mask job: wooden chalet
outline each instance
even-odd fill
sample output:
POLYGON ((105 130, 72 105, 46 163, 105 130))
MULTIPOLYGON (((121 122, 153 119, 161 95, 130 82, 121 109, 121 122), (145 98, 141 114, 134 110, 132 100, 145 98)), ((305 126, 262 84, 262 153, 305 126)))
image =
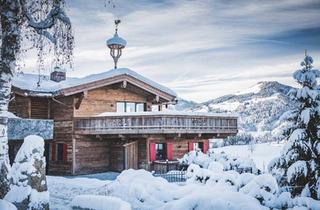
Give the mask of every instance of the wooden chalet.
MULTIPOLYGON (((220 138, 237 134, 237 117, 219 115, 165 111, 169 105, 175 104, 177 96, 175 92, 129 69, 117 69, 117 63, 123 49, 127 42, 118 36, 116 28, 115 36, 107 41, 110 53, 114 60, 115 68, 106 72, 81 78, 67 78, 65 72, 56 67, 49 77, 27 74, 18 74, 13 81, 12 96, 8 110, 20 118, 9 119, 9 152, 12 161, 21 144, 23 138, 30 134, 38 134, 47 140, 46 146, 47 170, 48 174, 83 174, 110 171, 120 171, 131 168, 135 169, 142 168, 148 170, 154 170, 157 164, 165 162, 173 163, 189 151, 198 148, 205 152, 210 148, 208 139, 218 137, 220 138)), ((117 25, 121 21, 115 21, 117 25)))
POLYGON ((121 171, 128 168, 153 170, 153 162, 173 161, 197 147, 206 152, 208 148, 208 138, 222 137, 237 134, 237 118, 230 116, 164 111, 168 105, 175 103, 176 95, 173 91, 143 77, 135 72, 128 69, 115 69, 101 74, 88 76, 82 79, 66 78, 64 73, 54 71, 50 78, 43 78, 39 88, 36 84, 39 76, 27 74, 17 76, 13 82, 12 97, 9 106, 9 111, 20 117, 12 120, 19 121, 27 120, 44 122, 31 127, 27 124, 27 132, 17 135, 18 132, 10 131, 14 126, 9 125, 10 151, 11 157, 15 156, 24 136, 35 132, 49 140, 46 144, 46 154, 49 174, 82 174, 107 171, 121 171), (59 75, 58 80, 54 75, 59 75), (37 133, 37 129, 42 131, 37 133))

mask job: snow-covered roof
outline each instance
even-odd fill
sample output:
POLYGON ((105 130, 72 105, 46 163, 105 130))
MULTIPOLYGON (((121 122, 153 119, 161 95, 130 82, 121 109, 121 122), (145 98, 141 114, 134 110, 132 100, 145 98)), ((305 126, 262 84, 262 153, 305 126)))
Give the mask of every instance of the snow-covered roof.
POLYGON ((158 111, 138 112, 105 112, 98 115, 97 114, 98 117, 103 116, 142 116, 160 115, 164 115, 169 116, 167 115, 180 116, 197 116, 202 117, 200 116, 207 117, 230 117, 235 118, 239 117, 235 114, 223 113, 202 112, 194 112, 178 111, 167 110, 163 111, 158 111))
POLYGON ((113 45, 118 44, 116 45, 120 45, 124 47, 125 47, 127 43, 126 40, 120 37, 119 37, 117 33, 115 33, 114 36, 106 41, 107 46, 113 45))
POLYGON ((41 80, 39 88, 37 85, 38 79, 38 75, 32 74, 18 74, 14 77, 13 82, 13 86, 22 90, 30 91, 40 96, 45 96, 49 97, 57 94, 61 91, 65 89, 87 84, 90 83, 110 78, 122 75, 130 76, 147 84, 163 92, 172 96, 176 97, 178 95, 174 91, 141 75, 134 71, 127 68, 120 68, 118 69, 112 69, 108 71, 102 73, 89 75, 83 78, 79 78, 67 77, 66 80, 59 82, 52 81, 49 76, 41 76, 41 80))

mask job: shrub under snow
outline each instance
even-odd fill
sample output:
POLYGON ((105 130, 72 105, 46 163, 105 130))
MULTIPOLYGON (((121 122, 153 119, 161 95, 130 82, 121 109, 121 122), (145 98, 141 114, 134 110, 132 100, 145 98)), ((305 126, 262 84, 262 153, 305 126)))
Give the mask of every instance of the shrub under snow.
POLYGON ((180 163, 185 165, 196 164, 204 168, 211 169, 209 170, 221 171, 221 168, 226 171, 229 170, 234 170, 240 173, 243 173, 248 172, 256 174, 260 173, 252 159, 248 158, 239 157, 235 157, 224 153, 215 153, 210 149, 208 153, 206 154, 202 153, 201 151, 197 150, 192 151, 184 155, 183 158, 179 159, 180 163))
MULTIPOLYGON (((144 170, 135 170, 129 169, 121 173, 116 180, 107 185, 107 194, 109 195, 118 197, 130 203, 133 209, 145 210, 150 209, 186 210, 190 209, 240 209, 267 209, 261 205, 257 199, 243 193, 237 191, 237 177, 241 175, 236 172, 232 175, 230 174, 234 183, 234 187, 225 187, 229 185, 227 175, 223 180, 223 174, 221 174, 221 184, 204 184, 204 183, 188 181, 185 185, 178 185, 174 183, 168 183, 165 179, 153 176, 151 173, 144 170)), ((201 169, 200 166, 194 174, 201 173, 205 170, 209 173, 214 173, 207 169, 201 169)))
MULTIPOLYGON (((276 179, 270 174, 264 174, 256 175, 249 173, 244 173, 240 174, 237 172, 232 170, 228 171, 216 172, 206 169, 200 168, 198 165, 192 164, 187 168, 187 185, 196 184, 205 188, 214 189, 214 191, 209 193, 210 195, 216 192, 230 191, 237 192, 241 195, 246 195, 252 198, 254 198, 262 205, 271 209, 287 209, 294 208, 316 210, 320 208, 320 202, 308 197, 302 197, 292 198, 290 193, 284 193, 280 194, 279 188, 276 179)), ((241 209, 233 207, 231 209, 241 209)), ((207 202, 211 202, 210 198, 207 202)), ((229 202, 229 199, 224 201, 229 202)), ((217 203, 214 203, 215 206, 217 203)))
POLYGON ((10 191, 6 194, 5 199, 11 202, 16 205, 20 209, 49 209, 49 194, 47 190, 47 185, 45 173, 45 157, 43 156, 44 152, 44 141, 40 136, 30 135, 25 138, 23 143, 17 154, 13 165, 11 171, 11 182, 10 191))
POLYGON ((143 170, 127 170, 122 172, 116 180, 107 185, 107 195, 118 197, 131 204, 132 209, 141 210, 153 209, 158 210, 164 210, 223 209, 229 210, 252 209, 304 209, 317 210, 320 202, 307 197, 292 198, 290 193, 285 193, 279 194, 278 186, 276 180, 269 174, 256 175, 248 173, 244 173, 240 174, 235 171, 224 171, 216 172, 206 169, 201 168, 193 164, 189 166, 187 174, 187 181, 185 185, 178 185, 174 183, 168 183, 165 179, 158 177, 154 177, 150 172, 143 170))

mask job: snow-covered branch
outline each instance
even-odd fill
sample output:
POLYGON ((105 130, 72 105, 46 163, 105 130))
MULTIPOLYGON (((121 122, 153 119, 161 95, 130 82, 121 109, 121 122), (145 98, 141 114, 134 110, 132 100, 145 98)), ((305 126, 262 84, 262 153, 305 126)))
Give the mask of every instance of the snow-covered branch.
POLYGON ((28 3, 24 0, 21 0, 22 10, 22 14, 26 19, 29 27, 31 27, 40 35, 42 35, 49 39, 52 43, 56 44, 56 38, 46 30, 52 28, 55 24, 57 20, 59 20, 63 23, 69 27, 71 27, 71 22, 70 20, 65 13, 62 7, 61 8, 60 0, 58 0, 54 1, 52 8, 43 20, 37 21, 36 21, 28 10, 26 4, 28 3))

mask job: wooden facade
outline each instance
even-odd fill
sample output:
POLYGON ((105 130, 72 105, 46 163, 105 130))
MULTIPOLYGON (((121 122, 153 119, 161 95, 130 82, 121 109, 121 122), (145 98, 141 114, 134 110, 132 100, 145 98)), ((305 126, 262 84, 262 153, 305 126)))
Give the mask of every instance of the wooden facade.
MULTIPOLYGON (((63 90, 58 94, 46 97, 25 93, 20 89, 13 88, 13 97, 9 105, 9 111, 22 118, 41 119, 52 119, 54 123, 53 139, 48 142, 47 154, 48 174, 84 174, 108 171, 120 171, 130 168, 143 168, 148 170, 152 169, 153 161, 177 160, 194 147, 194 143, 201 145, 205 153, 208 148, 208 139, 213 137, 233 135, 237 134, 237 117, 177 114, 151 113, 151 106, 155 104, 159 106, 173 102, 176 97, 128 76, 120 76, 97 81, 63 90), (124 114, 117 113, 117 102, 139 103, 143 105, 144 114, 124 114), (96 116, 104 112, 113 113, 106 116, 96 116)), ((16 143, 11 141, 12 151, 16 151, 14 147, 16 143)))

